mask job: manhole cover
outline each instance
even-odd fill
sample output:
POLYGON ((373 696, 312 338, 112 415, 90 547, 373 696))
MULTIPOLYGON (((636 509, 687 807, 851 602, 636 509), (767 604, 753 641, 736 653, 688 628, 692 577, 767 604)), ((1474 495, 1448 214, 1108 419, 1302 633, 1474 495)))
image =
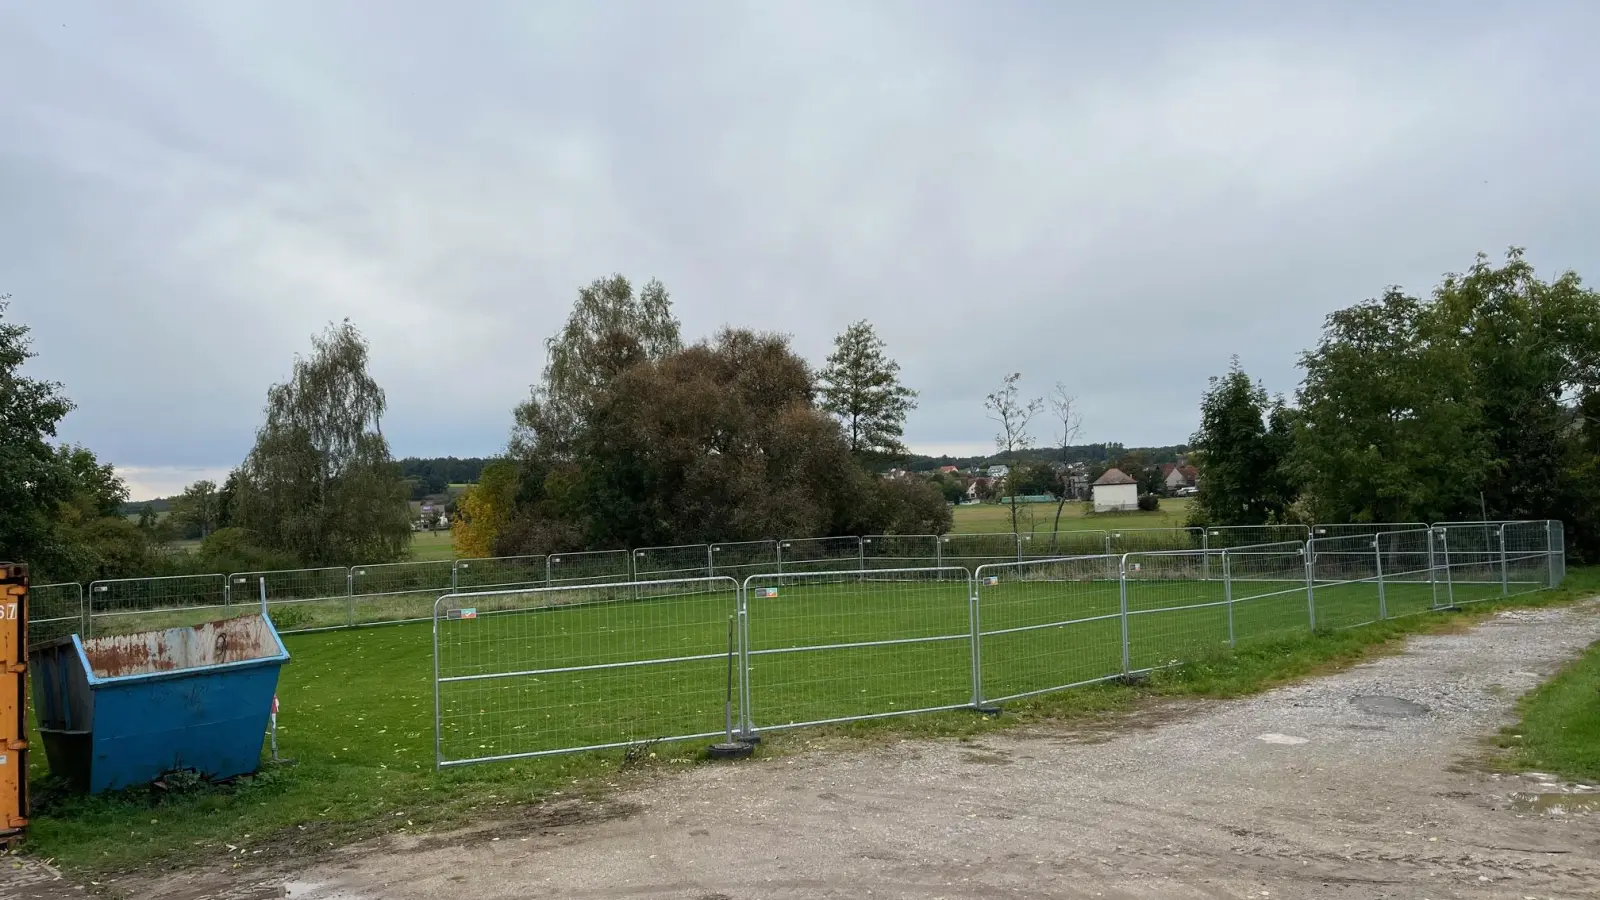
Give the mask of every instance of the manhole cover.
POLYGON ((1377 696, 1357 696, 1352 698, 1351 703, 1359 709, 1369 714, 1392 717, 1418 717, 1424 715, 1429 711, 1427 707, 1416 702, 1397 697, 1376 695, 1377 696))

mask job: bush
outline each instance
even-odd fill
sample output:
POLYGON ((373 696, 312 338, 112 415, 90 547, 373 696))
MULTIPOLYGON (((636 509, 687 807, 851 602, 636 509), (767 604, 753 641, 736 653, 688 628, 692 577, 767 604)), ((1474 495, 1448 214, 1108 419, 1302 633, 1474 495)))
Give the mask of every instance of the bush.
POLYGON ((1137 503, 1139 510, 1144 511, 1155 511, 1159 509, 1160 503, 1160 498, 1154 494, 1148 493, 1139 496, 1137 503))

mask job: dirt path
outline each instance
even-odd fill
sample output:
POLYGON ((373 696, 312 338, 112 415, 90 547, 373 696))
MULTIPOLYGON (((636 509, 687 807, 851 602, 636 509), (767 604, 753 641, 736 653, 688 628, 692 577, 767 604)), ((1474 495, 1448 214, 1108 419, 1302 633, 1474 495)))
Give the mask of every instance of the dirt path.
POLYGON ((200 872, 143 887, 142 896, 187 899, 292 897, 301 900, 600 898, 931 898, 1064 897, 1149 898, 1498 898, 1600 897, 1600 811, 1546 809, 1518 801, 1519 793, 1541 790, 1535 779, 1490 777, 1457 765, 1509 716, 1514 699, 1600 635, 1600 604, 1574 608, 1504 613, 1468 633, 1413 638, 1404 654, 1246 700, 1186 706, 1156 727, 1090 735, 1058 733, 1008 734, 973 743, 908 742, 874 750, 700 768, 654 779, 600 807, 571 811, 600 821, 567 825, 500 826, 492 832, 377 842, 287 878, 200 872), (1385 699, 1396 698, 1424 705, 1426 712, 1385 699))

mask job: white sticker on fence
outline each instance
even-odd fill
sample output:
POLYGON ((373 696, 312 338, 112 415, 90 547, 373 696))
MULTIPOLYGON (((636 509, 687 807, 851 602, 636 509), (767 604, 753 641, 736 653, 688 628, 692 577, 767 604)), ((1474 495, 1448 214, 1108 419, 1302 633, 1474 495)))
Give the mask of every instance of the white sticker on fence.
POLYGON ((989 575, 984 577, 983 582, 984 586, 993 586, 998 585, 999 581, 998 576, 989 575))
POLYGON ((474 608, 462 608, 462 609, 448 610, 447 617, 451 619, 477 619, 477 610, 474 608))
POLYGON ((778 597, 778 588, 774 587, 758 587, 755 592, 755 596, 759 599, 769 599, 778 597))

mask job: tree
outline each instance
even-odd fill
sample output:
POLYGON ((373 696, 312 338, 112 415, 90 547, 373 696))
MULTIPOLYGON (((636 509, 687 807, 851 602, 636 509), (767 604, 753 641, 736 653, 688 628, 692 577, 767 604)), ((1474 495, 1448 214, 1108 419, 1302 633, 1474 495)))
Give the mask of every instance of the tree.
MULTIPOLYGON (((1303 506, 1316 521, 1397 522, 1441 520, 1476 504, 1491 463, 1482 425, 1483 407, 1468 361, 1453 338, 1443 336, 1430 304, 1392 288, 1381 297, 1329 314, 1318 348, 1301 355, 1305 377, 1298 394, 1299 413, 1279 417, 1295 424, 1290 470, 1303 489, 1303 506)), ((1208 459, 1200 497, 1211 489, 1212 462, 1208 459)))
POLYGON ((852 324, 835 339, 835 346, 820 374, 821 408, 840 419, 851 454, 860 460, 903 457, 907 451, 902 441, 906 416, 915 406, 916 393, 899 382, 900 365, 884 353, 886 346, 865 319, 852 324))
POLYGON ((59 383, 29 378, 19 374, 24 363, 35 355, 31 350, 28 327, 4 321, 11 295, 0 295, 0 510, 0 557, 27 562, 49 573, 64 559, 53 528, 58 504, 71 498, 72 484, 62 471, 55 451, 49 441, 56 435, 57 424, 74 408, 59 383))
POLYGON ((460 499, 456 517, 452 520, 455 551, 458 556, 468 558, 494 557, 496 544, 510 523, 520 486, 520 473, 515 463, 509 460, 497 460, 483 467, 479 483, 471 486, 460 499))
MULTIPOLYGON (((1000 425, 994 441, 1003 458, 1013 459, 1017 452, 1031 448, 1033 440, 1028 430, 1031 419, 1042 409, 1042 401, 1036 398, 1024 402, 1020 397, 1020 373, 1012 373, 1003 378, 1002 388, 986 396, 984 403, 990 419, 1000 425)), ((1013 502, 1010 506, 1010 517, 1013 532, 1017 532, 1019 525, 1018 506, 1013 502)))
POLYGON ((629 280, 617 274, 579 289, 579 296, 562 331, 546 340, 547 361, 541 382, 532 389, 531 396, 514 410, 514 425, 510 448, 513 456, 529 461, 538 456, 540 465, 571 458, 573 441, 586 425, 595 398, 633 364, 660 359, 681 349, 680 325, 672 315, 670 297, 661 282, 651 279, 636 295, 629 280))
POLYGON ((182 494, 172 499, 169 516, 178 527, 184 529, 186 535, 191 535, 202 540, 220 526, 222 498, 215 481, 201 480, 186 487, 182 494))
MULTIPOLYGON (((1277 435, 1269 435, 1268 421, 1285 422, 1283 399, 1270 400, 1264 388, 1246 375, 1235 357, 1226 376, 1212 378, 1202 400, 1200 427, 1190 441, 1202 466, 1201 490, 1191 510, 1192 525, 1257 525, 1281 520, 1289 504, 1280 491, 1283 441, 1277 435)), ((1128 472, 1135 478, 1140 472, 1128 472)))
POLYGON ((265 421, 258 431, 255 444, 236 475, 234 523, 249 530, 263 549, 288 553, 312 565, 347 564, 352 561, 382 561, 400 558, 410 541, 409 511, 400 476, 381 431, 381 418, 386 409, 385 394, 368 372, 369 346, 349 320, 314 337, 311 356, 296 358, 290 380, 269 388, 265 421))
POLYGON ((140 511, 137 525, 140 529, 148 531, 152 530, 155 526, 157 522, 157 514, 152 503, 147 503, 142 506, 140 511))
POLYGON ((1070 449, 1081 433, 1082 417, 1077 408, 1077 399, 1063 382, 1057 382, 1049 400, 1051 409, 1058 427, 1060 450, 1060 461, 1063 467, 1059 475, 1062 480, 1056 493, 1057 501, 1052 529, 1051 548, 1053 552, 1056 545, 1056 536, 1070 491, 1065 480, 1068 476, 1068 471, 1065 467, 1073 461, 1069 457, 1070 449))

